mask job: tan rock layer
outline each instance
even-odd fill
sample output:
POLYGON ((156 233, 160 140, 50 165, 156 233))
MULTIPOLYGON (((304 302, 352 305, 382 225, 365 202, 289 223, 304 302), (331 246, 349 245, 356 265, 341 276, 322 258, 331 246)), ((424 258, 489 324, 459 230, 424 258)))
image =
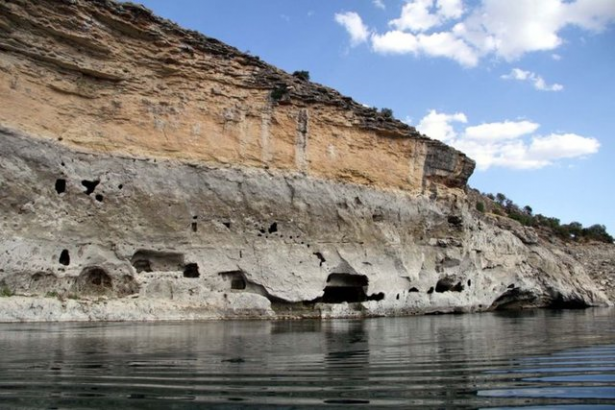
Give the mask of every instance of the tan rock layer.
POLYGON ((102 0, 22 0, 16 1, 0 0, 0 124, 61 141, 65 144, 106 152, 204 162, 221 165, 240 165, 303 172, 316 177, 418 192, 442 186, 464 187, 475 164, 463 154, 437 141, 431 140, 399 121, 388 119, 329 88, 294 77, 218 41, 179 27, 171 22, 155 17, 143 7, 102 0), (280 96, 271 98, 276 89, 280 96))

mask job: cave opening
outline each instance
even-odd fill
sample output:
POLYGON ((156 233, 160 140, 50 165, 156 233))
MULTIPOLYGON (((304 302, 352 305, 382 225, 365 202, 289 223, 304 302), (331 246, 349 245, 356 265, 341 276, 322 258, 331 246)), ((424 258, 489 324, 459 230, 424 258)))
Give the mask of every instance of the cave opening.
POLYGON ((137 273, 146 272, 152 272, 150 261, 146 259, 137 259, 139 260, 134 260, 132 263, 133 267, 136 269, 137 273))
POLYGON ((67 249, 63 249, 65 250, 62 250, 59 258, 59 263, 65 266, 68 266, 70 263, 70 257, 69 252, 67 249))
POLYGON ((196 263, 189 263, 184 266, 183 276, 186 278, 199 278, 200 274, 198 264, 196 263))
POLYGON ((95 294, 104 293, 108 290, 112 289, 112 280, 108 273, 103 269, 99 267, 90 267, 85 269, 84 269, 77 279, 77 284, 78 290, 84 293, 91 293, 95 294))
POLYGON ((55 189, 58 194, 61 194, 65 192, 66 190, 66 180, 64 179, 57 179, 55 183, 55 189))
POLYGON ((230 282, 230 290, 245 290, 247 286, 247 282, 244 275, 242 271, 239 270, 237 271, 219 272, 219 276, 223 278, 225 281, 230 282))
POLYGON ((451 277, 446 277, 439 279, 434 290, 438 293, 453 292, 461 292, 464 290, 464 286, 460 281, 458 282, 455 281, 455 278, 451 277))
POLYGON ((82 184, 86 189, 85 193, 88 195, 92 194, 100 182, 100 180, 96 180, 92 181, 88 180, 82 180, 81 182, 82 184))
POLYGON ((357 275, 341 273, 333 273, 328 276, 326 285, 322 299, 322 303, 341 303, 345 302, 350 303, 363 302, 371 299, 366 295, 366 290, 369 282, 367 277, 363 275, 357 275))
POLYGON ((319 260, 319 266, 321 266, 322 268, 323 263, 327 262, 326 261, 326 260, 321 252, 314 252, 313 255, 315 255, 319 260))
POLYGON ((158 251, 141 249, 136 251, 131 259, 131 263, 138 273, 143 272, 155 272, 183 271, 185 267, 184 256, 182 253, 158 251))
POLYGON ((270 226, 268 230, 269 235, 270 234, 274 233, 278 231, 278 227, 277 222, 273 222, 270 226))

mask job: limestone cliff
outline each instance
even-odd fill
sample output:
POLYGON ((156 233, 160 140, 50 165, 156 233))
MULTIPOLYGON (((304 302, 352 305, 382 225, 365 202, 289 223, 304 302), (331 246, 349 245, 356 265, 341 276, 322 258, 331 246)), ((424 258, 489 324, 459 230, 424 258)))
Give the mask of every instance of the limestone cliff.
POLYGON ((536 239, 520 227, 507 228, 472 210, 464 191, 475 164, 463 154, 326 87, 297 78, 215 40, 182 29, 140 7, 103 0, 0 0, 0 281, 4 293, 15 296, 0 299, 0 320, 95 320, 382 315, 542 306, 584 306, 610 303, 588 274, 593 272, 576 256, 536 239))

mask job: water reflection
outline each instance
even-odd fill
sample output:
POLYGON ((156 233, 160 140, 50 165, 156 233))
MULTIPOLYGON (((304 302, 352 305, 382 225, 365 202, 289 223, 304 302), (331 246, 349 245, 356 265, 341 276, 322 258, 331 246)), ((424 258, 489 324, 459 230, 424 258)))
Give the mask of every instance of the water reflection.
POLYGON ((502 408, 521 406, 525 408, 607 408, 615 398, 615 313, 609 309, 566 312, 535 312, 496 314, 432 316, 388 319, 268 322, 264 321, 193 323, 28 324, 5 324, 0 326, 0 409, 39 408, 147 408, 155 409, 240 408, 398 407, 502 408))

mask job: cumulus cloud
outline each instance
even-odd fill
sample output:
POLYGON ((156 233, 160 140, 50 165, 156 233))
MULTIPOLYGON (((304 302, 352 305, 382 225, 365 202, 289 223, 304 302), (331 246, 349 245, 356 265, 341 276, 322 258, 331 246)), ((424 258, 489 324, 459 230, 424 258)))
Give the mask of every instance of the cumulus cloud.
POLYGON ((464 11, 463 0, 437 0, 436 5, 438 12, 437 12, 444 20, 449 19, 458 19, 463 15, 464 11))
POLYGON ((552 134, 545 137, 537 137, 533 139, 529 149, 530 154, 535 158, 554 159, 572 158, 580 156, 584 156, 596 153, 600 147, 600 143, 596 139, 583 137, 575 134, 552 134))
POLYGON ((440 24, 439 16, 431 12, 430 10, 433 6, 433 0, 414 0, 406 3, 402 8, 400 17, 389 22, 390 26, 397 30, 408 30, 414 32, 425 31, 440 24))
POLYGON ((369 31, 368 27, 364 24, 362 19, 357 13, 353 12, 347 12, 345 13, 339 13, 335 14, 335 21, 344 27, 350 36, 352 45, 355 46, 362 43, 367 41, 369 36, 369 31))
MULTIPOLYGON (((513 1, 491 0, 480 0, 471 6, 461 0, 409 0, 402 7, 399 17, 389 21, 386 29, 374 32, 369 39, 369 32, 357 13, 336 14, 336 21, 347 28, 353 45, 370 40, 374 51, 380 53, 408 53, 449 58, 465 66, 470 67, 477 65, 480 59, 491 56, 512 62, 527 53, 556 50, 564 41, 561 35, 563 29, 572 26, 595 32, 599 32, 615 21, 615 2, 611 0, 517 0, 513 1)), ((545 90, 550 88, 544 83, 545 90)))
POLYGON ((383 1, 384 0, 373 0, 372 2, 374 6, 380 9, 386 9, 386 7, 383 1))
POLYGON ((417 126, 417 129, 421 132, 435 139, 445 142, 449 142, 455 139, 458 136, 451 124, 453 122, 467 123, 466 115, 462 113, 449 114, 439 113, 432 109, 420 122, 417 126))
POLYGON ((511 80, 526 81, 531 83, 535 89, 542 91, 561 91, 564 89, 563 85, 556 83, 550 85, 539 75, 535 73, 517 68, 513 68, 509 74, 503 75, 501 77, 502 79, 511 80))
POLYGON ((463 4, 461 0, 410 0, 402 8, 400 17, 389 22, 389 25, 398 30, 408 30, 414 32, 418 32, 425 31, 443 24, 448 20, 460 18, 463 13, 463 4))
POLYGON ((468 119, 464 113, 448 114, 430 110, 417 126, 419 131, 433 138, 447 143, 464 152, 476 161, 478 170, 486 170, 492 167, 499 167, 513 169, 537 169, 552 165, 562 160, 580 158, 597 153, 600 147, 599 141, 594 138, 586 137, 571 133, 553 134, 542 136, 535 134, 539 127, 537 123, 525 120, 519 121, 506 121, 467 126, 462 129, 455 129, 460 124, 468 124, 468 119))
POLYGON ((486 123, 476 126, 470 126, 465 129, 465 137, 474 140, 491 141, 515 139, 534 132, 538 129, 539 124, 528 121, 505 121, 503 122, 486 123))
POLYGON ((452 59, 464 66, 472 67, 478 63, 478 57, 470 47, 464 42, 454 37, 451 33, 445 32, 426 34, 421 33, 417 35, 399 30, 393 30, 381 35, 379 34, 373 34, 371 38, 373 50, 385 54, 403 54, 412 53, 416 55, 423 54, 436 57, 447 57, 452 59))
POLYGON ((380 53, 396 54, 417 53, 419 50, 419 45, 417 37, 413 34, 397 30, 384 33, 383 35, 377 34, 373 34, 371 40, 373 49, 380 53))

